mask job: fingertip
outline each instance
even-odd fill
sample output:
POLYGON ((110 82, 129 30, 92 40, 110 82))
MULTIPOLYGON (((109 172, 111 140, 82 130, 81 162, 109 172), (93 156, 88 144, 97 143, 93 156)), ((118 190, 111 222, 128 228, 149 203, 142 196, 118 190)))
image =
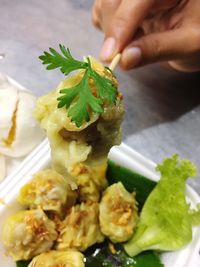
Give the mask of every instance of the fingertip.
POLYGON ((100 59, 104 62, 110 62, 116 53, 116 49, 117 47, 115 38, 111 37, 107 37, 109 38, 106 38, 102 46, 100 53, 100 59))
POLYGON ((140 48, 138 47, 130 47, 128 48, 127 48, 123 51, 120 63, 121 68, 125 70, 128 70, 134 68, 138 66, 142 58, 142 52, 140 48))

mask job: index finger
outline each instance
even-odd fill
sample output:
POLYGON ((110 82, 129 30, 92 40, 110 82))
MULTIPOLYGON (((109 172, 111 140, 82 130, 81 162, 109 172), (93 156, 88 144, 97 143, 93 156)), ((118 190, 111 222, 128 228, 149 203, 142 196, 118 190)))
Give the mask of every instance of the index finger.
POLYGON ((105 33, 106 37, 104 44, 101 51, 101 58, 106 61, 112 59, 117 53, 122 51, 129 43, 133 38, 133 37, 144 18, 147 16, 155 2, 155 0, 123 0, 114 15, 108 28, 107 28, 105 33), (109 52, 105 51, 107 47, 111 48, 108 43, 112 38, 112 48, 109 52), (104 57, 104 53, 105 54, 107 58, 104 57))

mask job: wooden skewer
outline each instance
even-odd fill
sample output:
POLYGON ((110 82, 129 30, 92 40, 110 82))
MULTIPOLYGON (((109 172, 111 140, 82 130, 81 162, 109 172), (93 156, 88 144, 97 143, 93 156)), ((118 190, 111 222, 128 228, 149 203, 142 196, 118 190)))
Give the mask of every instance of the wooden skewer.
POLYGON ((109 66, 109 68, 113 71, 118 64, 121 58, 121 53, 118 53, 113 59, 109 66))

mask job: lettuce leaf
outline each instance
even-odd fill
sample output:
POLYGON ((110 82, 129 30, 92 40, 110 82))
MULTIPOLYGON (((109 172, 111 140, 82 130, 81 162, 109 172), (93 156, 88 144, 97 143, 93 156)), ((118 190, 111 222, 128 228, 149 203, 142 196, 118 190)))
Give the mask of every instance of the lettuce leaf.
POLYGON ((190 161, 183 159, 179 159, 177 154, 169 158, 164 160, 162 164, 157 166, 157 170, 162 174, 160 180, 147 199, 143 207, 137 229, 131 240, 124 244, 125 251, 131 256, 134 256, 145 250, 160 250, 165 251, 176 250, 181 248, 191 241, 192 237, 192 224, 191 217, 189 214, 189 206, 186 202, 185 196, 186 194, 186 182, 187 178, 196 175, 196 168, 190 161))
POLYGON ((196 208, 197 209, 191 210, 190 209, 190 214, 192 222, 192 225, 195 226, 200 226, 200 203, 199 203, 196 208))

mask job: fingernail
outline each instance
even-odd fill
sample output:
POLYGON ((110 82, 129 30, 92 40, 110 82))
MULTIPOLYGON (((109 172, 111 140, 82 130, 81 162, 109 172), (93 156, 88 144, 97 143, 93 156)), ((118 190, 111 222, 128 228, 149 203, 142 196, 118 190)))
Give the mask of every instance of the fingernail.
POLYGON ((116 42, 114 38, 112 37, 110 37, 106 39, 103 44, 102 48, 100 52, 100 57, 102 61, 107 61, 111 60, 115 52, 116 42))
POLYGON ((142 52, 140 48, 138 47, 130 47, 132 48, 128 48, 124 51, 122 61, 123 59, 124 64, 129 67, 134 67, 139 64, 139 63, 141 60, 142 56, 142 52))

